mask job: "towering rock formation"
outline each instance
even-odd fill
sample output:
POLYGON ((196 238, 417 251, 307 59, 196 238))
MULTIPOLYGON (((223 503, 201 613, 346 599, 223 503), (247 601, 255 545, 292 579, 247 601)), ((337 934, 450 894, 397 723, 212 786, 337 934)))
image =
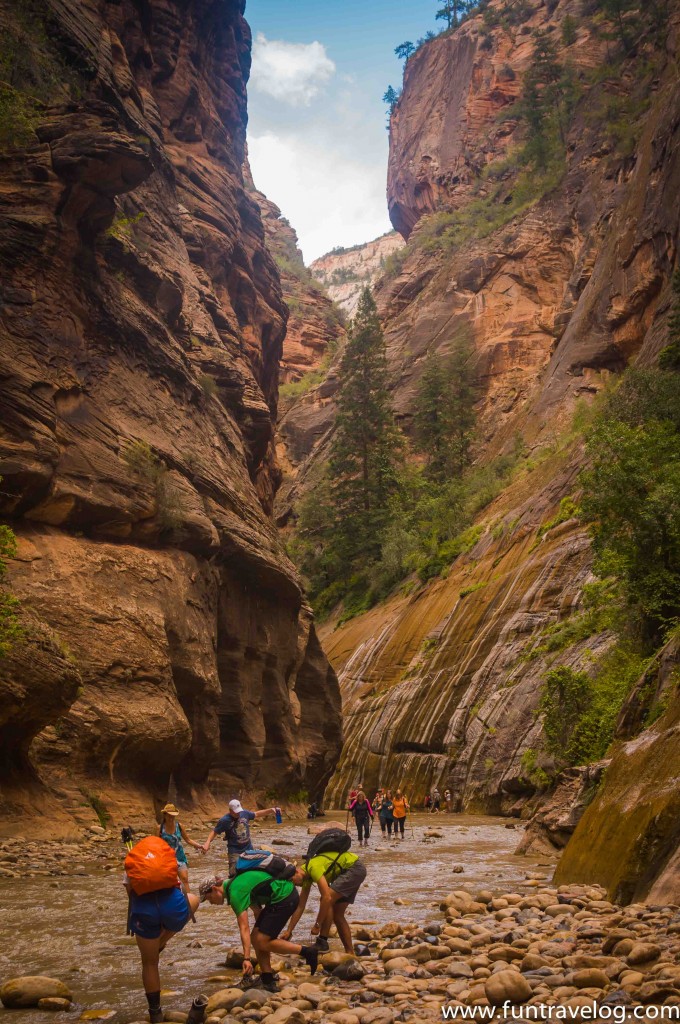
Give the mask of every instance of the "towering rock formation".
MULTIPOLYGON (((530 456, 519 460, 508 488, 480 514, 475 529, 446 578, 425 586, 412 580, 401 595, 338 628, 325 627, 324 646, 341 678, 347 742, 328 792, 333 803, 360 777, 369 786, 403 784, 417 800, 434 784, 452 789, 459 809, 524 813, 546 758, 537 706, 551 658, 544 629, 579 610, 583 585, 590 579, 590 541, 577 521, 558 511, 561 499, 576 492, 583 453, 573 415, 632 359, 649 365, 666 342, 669 280, 678 252, 680 165, 680 108, 673 70, 678 41, 677 9, 663 41, 643 43, 638 60, 624 61, 616 79, 598 85, 593 70, 604 62, 608 40, 574 0, 526 3, 529 16, 513 22, 511 2, 490 0, 486 17, 474 16, 455 32, 425 43, 408 62, 403 93, 392 118, 388 197, 393 224, 410 242, 399 256, 399 273, 379 285, 377 299, 384 320, 396 411, 408 429, 415 391, 428 351, 446 352, 462 332, 474 342, 480 385, 478 463, 511 451, 518 434, 529 444, 530 456), (572 68, 580 95, 567 140, 565 172, 525 189, 517 157, 522 128, 512 109, 531 58, 537 29, 553 41, 572 68), (575 33, 562 33, 565 17, 575 19, 575 33)), ((582 669, 612 641, 599 633, 562 650, 560 663, 582 669)))
POLYGON ((20 811, 26 781, 32 773, 75 805, 94 798, 112 807, 165 796, 172 779, 183 802, 207 793, 268 788, 319 791, 332 768, 340 736, 338 686, 317 639, 297 574, 287 559, 270 516, 279 477, 273 442, 280 356, 287 314, 256 201, 246 190, 242 173, 251 42, 241 0, 161 0, 151 3, 39 0, 28 5, 3 4, 1 25, 18 57, 12 100, 24 119, 3 164, 2 300, 0 474, 0 511, 17 533, 20 551, 10 570, 11 587, 22 602, 25 638, 0 665, 3 812, 20 811))
POLYGON ((342 308, 348 317, 353 317, 357 307, 362 290, 367 286, 372 288, 378 279, 382 276, 391 256, 403 248, 405 242, 397 232, 393 231, 367 243, 347 248, 337 248, 313 261, 310 268, 315 278, 323 284, 331 298, 342 308))

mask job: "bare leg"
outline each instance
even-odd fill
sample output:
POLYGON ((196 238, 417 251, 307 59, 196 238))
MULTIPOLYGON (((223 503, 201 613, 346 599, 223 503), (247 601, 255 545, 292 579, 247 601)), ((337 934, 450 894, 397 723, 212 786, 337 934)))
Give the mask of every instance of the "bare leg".
POLYGON ((290 953, 300 955, 303 948, 301 944, 295 943, 281 939, 273 939, 261 932, 256 927, 252 929, 251 939, 256 951, 258 962, 262 972, 271 973, 271 953, 285 954, 290 953))
MULTIPOLYGON (((152 993, 160 991, 161 987, 159 969, 159 956, 161 949, 161 939, 146 939, 136 936, 136 941, 140 952, 142 963, 142 979, 145 992, 152 993)), ((170 932, 165 940, 171 936, 170 932)))
POLYGON ((353 953, 353 948, 351 930, 345 916, 348 905, 346 902, 339 903, 334 901, 333 908, 333 919, 337 929, 338 935, 341 940, 346 953, 353 953))

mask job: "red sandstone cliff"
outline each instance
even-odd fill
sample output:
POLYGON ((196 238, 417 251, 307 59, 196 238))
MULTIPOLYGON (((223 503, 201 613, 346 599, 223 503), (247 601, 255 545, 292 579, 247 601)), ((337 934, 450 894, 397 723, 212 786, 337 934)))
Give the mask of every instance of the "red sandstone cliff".
MULTIPOLYGON (((241 0, 166 0, 145 4, 50 0, 25 16, 11 3, 0 12, 14 46, 28 48, 33 67, 64 71, 33 117, 30 133, 2 159, 2 287, 0 511, 19 536, 19 553, 10 570, 10 584, 21 601, 27 639, 0 663, 3 812, 20 811, 26 778, 32 773, 75 806, 87 791, 115 808, 140 793, 164 801, 171 780, 183 802, 205 793, 273 787, 317 791, 332 767, 341 731, 337 682, 319 646, 300 584, 268 515, 279 478, 273 451, 279 363, 287 316, 276 267, 266 248, 260 213, 242 178, 250 40, 241 0)), ((33 85, 18 78, 19 93, 33 85)))
MULTIPOLYGON (((575 492, 583 454, 572 420, 579 399, 588 399, 631 361, 650 362, 665 343, 670 277, 678 252, 680 168, 680 113, 674 66, 678 37, 677 10, 666 39, 645 49, 612 80, 594 85, 588 71, 605 60, 608 41, 572 0, 546 4, 535 1, 528 21, 487 28, 481 17, 472 18, 458 31, 426 43, 408 62, 403 93, 392 119, 388 196, 393 223, 409 240, 396 275, 380 283, 376 297, 384 321, 395 408, 408 429, 416 386, 428 351, 446 352, 462 331, 473 341, 480 387, 478 463, 510 450, 518 433, 530 444, 530 457, 519 464, 509 487, 478 516, 478 543, 454 562, 446 578, 423 586, 416 580, 382 605, 336 629, 324 626, 324 646, 341 678, 347 741, 328 793, 334 801, 359 777, 371 786, 404 784, 417 799, 435 784, 451 788, 461 809, 524 813, 535 792, 531 766, 542 758, 541 724, 536 711, 550 659, 538 649, 545 629, 579 610, 583 585, 591 579, 589 539, 576 520, 554 521, 560 499, 575 492), (521 202, 516 193, 519 171, 512 159, 523 139, 520 119, 506 115, 519 92, 537 28, 548 33, 573 68, 581 90, 567 141, 565 173, 521 202), (565 51, 560 26, 567 15, 578 16, 576 39, 565 51), (611 125, 611 104, 629 111, 625 134, 611 125), (456 223, 459 233, 454 245, 441 244, 440 228, 456 223)), ((581 669, 611 641, 597 634, 561 653, 562 662, 581 669)), ((508 5, 491 0, 490 8, 500 14, 508 5)))

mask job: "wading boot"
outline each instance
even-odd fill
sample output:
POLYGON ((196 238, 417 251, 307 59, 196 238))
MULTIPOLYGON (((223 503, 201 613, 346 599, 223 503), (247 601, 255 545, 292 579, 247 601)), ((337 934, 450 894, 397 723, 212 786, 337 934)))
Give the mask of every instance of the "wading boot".
POLYGON ((329 942, 326 936, 319 935, 316 939, 315 945, 320 952, 329 952, 329 942))
POLYGON ((208 997, 205 995, 200 995, 194 999, 186 1019, 186 1024, 203 1024, 205 1016, 205 1009, 208 1002, 208 997))

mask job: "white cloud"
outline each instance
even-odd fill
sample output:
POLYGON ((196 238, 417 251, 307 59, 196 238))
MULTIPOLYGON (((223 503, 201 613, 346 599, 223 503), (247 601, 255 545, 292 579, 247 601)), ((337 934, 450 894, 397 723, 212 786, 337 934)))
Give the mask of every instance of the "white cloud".
POLYGON ((254 90, 294 106, 308 106, 335 74, 336 66, 327 55, 325 47, 317 41, 308 44, 287 42, 280 40, 268 40, 262 33, 258 33, 253 44, 253 62, 250 83, 254 90))
POLYGON ((390 229, 385 200, 385 159, 367 157, 363 162, 340 148, 319 132, 299 130, 281 134, 270 131, 249 135, 249 156, 256 186, 280 207, 297 232, 306 263, 337 245, 347 246, 366 241, 378 236, 390 229))

